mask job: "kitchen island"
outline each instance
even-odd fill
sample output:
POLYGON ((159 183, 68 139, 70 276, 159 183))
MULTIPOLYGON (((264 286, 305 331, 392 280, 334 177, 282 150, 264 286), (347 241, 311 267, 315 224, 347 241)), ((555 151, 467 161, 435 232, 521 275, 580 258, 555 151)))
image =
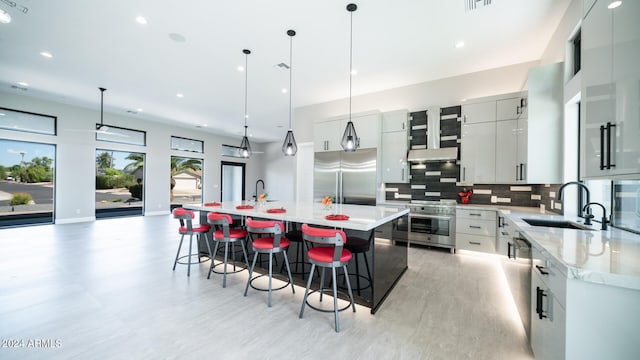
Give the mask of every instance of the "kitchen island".
MULTIPOLYGON (((399 218, 407 215, 409 210, 383 206, 374 206, 339 204, 334 204, 328 209, 317 203, 279 202, 265 202, 261 204, 246 202, 223 202, 217 206, 193 205, 184 205, 188 209, 200 211, 200 221, 206 223, 206 213, 213 211, 238 216, 243 219, 248 217, 283 221, 290 228, 295 225, 304 223, 316 226, 323 226, 345 230, 348 236, 353 235, 370 239, 373 243, 366 255, 369 259, 370 269, 372 279, 370 288, 356 296, 356 301, 360 304, 371 308, 371 314, 375 313, 407 268, 407 261, 408 249, 404 243, 395 243, 394 238, 401 237, 395 224, 399 218), (326 215, 341 214, 349 216, 348 220, 328 220, 326 215), (249 204, 254 208, 241 208, 249 204), (279 212, 272 212, 274 209, 283 209, 279 212)), ((350 274, 355 273, 354 269, 349 265, 350 274)), ((300 284, 304 284, 303 280, 296 277, 294 281, 301 280, 300 284)))

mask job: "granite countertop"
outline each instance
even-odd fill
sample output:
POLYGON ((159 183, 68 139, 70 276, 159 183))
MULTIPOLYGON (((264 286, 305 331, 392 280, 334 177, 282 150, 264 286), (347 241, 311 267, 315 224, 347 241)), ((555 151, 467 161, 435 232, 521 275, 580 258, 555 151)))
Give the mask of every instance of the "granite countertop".
POLYGON ((610 227, 606 230, 600 230, 600 222, 591 226, 591 230, 582 230, 535 226, 527 224, 522 218, 565 220, 576 222, 576 218, 543 214, 536 208, 526 208, 524 209, 500 209, 501 213, 513 221, 516 226, 534 246, 543 253, 555 259, 562 266, 561 270, 566 272, 568 278, 606 285, 622 287, 636 290, 640 290, 640 235, 610 227), (530 209, 537 209, 537 213, 530 209))

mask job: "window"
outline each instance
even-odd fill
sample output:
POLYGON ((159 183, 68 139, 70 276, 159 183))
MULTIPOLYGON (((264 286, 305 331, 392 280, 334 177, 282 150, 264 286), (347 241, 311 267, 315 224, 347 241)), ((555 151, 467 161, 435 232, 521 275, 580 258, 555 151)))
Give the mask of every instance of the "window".
POLYGON ((56 122, 57 118, 52 116, 38 114, 12 110, 4 108, 0 108, 0 128, 4 129, 50 135, 56 135, 56 122))
POLYGON ((143 146, 146 146, 146 132, 142 131, 123 128, 112 126, 103 125, 100 129, 96 131, 96 140, 110 142, 143 146))
POLYGON ((96 149, 96 171, 95 210, 96 218, 102 218, 138 215, 143 215, 143 186, 145 154, 141 153, 117 151, 104 149, 96 149))
POLYGON ((24 225, 42 223, 53 223, 54 215, 55 157, 56 145, 0 139, 0 227, 24 225))
POLYGON ((573 59, 573 74, 575 75, 576 74, 580 71, 581 67, 581 32, 579 29, 578 31, 571 41, 572 45, 573 59))
POLYGON ((244 158, 240 153, 240 147, 228 145, 222 145, 221 154, 223 156, 240 158, 244 158))
POLYGON ((188 151, 200 153, 203 153, 203 141, 171 136, 171 149, 174 150, 188 151))
POLYGON ((185 204, 198 204, 202 202, 202 169, 203 159, 175 156, 171 156, 170 200, 171 204, 171 208, 179 207, 185 204))

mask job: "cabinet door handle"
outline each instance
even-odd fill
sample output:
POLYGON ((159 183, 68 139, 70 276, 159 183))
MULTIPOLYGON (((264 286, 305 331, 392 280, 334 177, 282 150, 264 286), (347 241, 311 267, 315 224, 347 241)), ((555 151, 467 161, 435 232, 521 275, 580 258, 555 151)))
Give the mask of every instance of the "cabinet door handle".
POLYGON ((604 138, 605 126, 601 124, 600 129, 600 170, 604 170, 605 168, 604 162, 605 158, 604 149, 604 138))
POLYGON ((519 171, 519 166, 517 165, 515 167, 516 173, 516 177, 515 178, 517 182, 519 179, 519 174, 518 169, 519 171))
POLYGON ((546 271, 545 272, 545 267, 539 265, 535 265, 536 269, 543 275, 547 275, 550 273, 546 271))
POLYGON ((519 165, 519 179, 517 180, 524 180, 524 178, 523 169, 524 165, 525 164, 521 163, 519 165))
POLYGON ((478 213, 471 213, 468 215, 473 216, 482 216, 482 214, 478 213))
POLYGON ((544 313, 543 306, 543 297, 544 297, 548 296, 544 293, 544 290, 539 287, 536 287, 536 312, 538 315, 539 319, 542 319, 547 317, 548 316, 544 313))
POLYGON ((463 169, 463 179, 461 180, 466 181, 466 167, 461 168, 463 169))
POLYGON ((508 259, 514 258, 515 260, 515 256, 512 257, 512 248, 514 247, 512 243, 510 242, 507 243, 508 247, 507 251, 508 259))
POLYGON ((482 229, 480 228, 482 227, 478 226, 469 225, 469 228, 478 229, 482 229))
POLYGON ((611 132, 612 128, 616 127, 616 125, 609 122, 607 124, 607 169, 610 169, 615 166, 616 165, 611 163, 611 132))
POLYGON ((499 227, 504 227, 504 217, 500 216, 499 218, 498 216, 498 227, 501 228, 499 227))
POLYGON ((404 169, 400 169, 401 173, 401 180, 404 181, 405 179, 404 169))
POLYGON ((482 243, 478 242, 469 241, 469 244, 476 245, 482 245, 480 244, 482 243))
POLYGON ((402 130, 405 130, 405 124, 403 121, 402 126, 402 130))

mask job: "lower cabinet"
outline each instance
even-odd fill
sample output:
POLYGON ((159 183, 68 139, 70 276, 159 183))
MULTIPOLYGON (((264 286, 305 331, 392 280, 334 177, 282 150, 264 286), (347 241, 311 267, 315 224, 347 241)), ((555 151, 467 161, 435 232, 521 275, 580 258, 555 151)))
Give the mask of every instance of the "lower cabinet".
POLYGON ((491 210, 458 209, 456 212, 456 249, 470 250, 491 253, 495 253, 496 231, 496 211, 491 210))
POLYGON ((549 260, 544 258, 538 250, 533 248, 533 265, 531 283, 531 309, 532 313, 530 339, 531 346, 537 360, 548 359, 565 359, 565 342, 566 314, 562 296, 566 289, 561 282, 564 276, 551 266, 546 266, 549 260))

